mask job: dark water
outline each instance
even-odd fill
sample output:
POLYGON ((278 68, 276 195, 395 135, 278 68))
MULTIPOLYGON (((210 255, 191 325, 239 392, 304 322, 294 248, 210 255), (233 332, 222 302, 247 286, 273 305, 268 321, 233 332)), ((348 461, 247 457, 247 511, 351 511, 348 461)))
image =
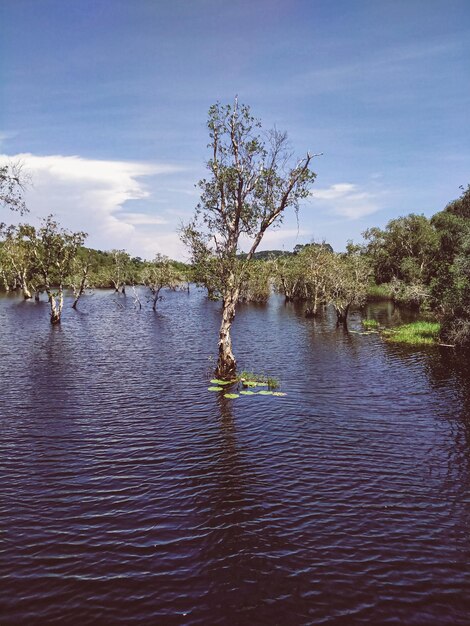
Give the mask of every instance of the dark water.
MULTIPOLYGON (((232 402, 207 391, 207 374, 215 346, 219 306, 196 292, 167 294, 158 313, 133 310, 132 299, 103 292, 84 298, 77 313, 67 308, 61 329, 49 327, 46 304, 25 303, 14 297, 0 297, 0 621, 2 625, 97 624, 181 625, 344 624, 466 625, 470 623, 470 387, 465 360, 446 348, 414 350, 387 345, 376 335, 345 334, 329 316, 315 321, 304 319, 301 309, 273 298, 268 306, 245 306, 238 311, 233 337, 240 364, 280 377, 287 397, 242 397, 232 402)), ((400 320, 389 304, 373 304, 368 313, 387 324, 400 320)), ((356 314, 349 328, 361 328, 356 314)))

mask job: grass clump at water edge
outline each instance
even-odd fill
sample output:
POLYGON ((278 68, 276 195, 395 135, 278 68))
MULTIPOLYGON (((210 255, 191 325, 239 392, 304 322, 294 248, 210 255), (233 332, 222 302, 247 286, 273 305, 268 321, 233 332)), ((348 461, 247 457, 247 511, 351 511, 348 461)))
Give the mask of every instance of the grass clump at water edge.
POLYGON ((366 320, 362 320, 362 324, 365 329, 377 329, 379 328, 379 324, 376 320, 372 319, 364 319, 366 320))
POLYGON ((237 379, 240 382, 245 386, 249 387, 266 386, 271 389, 275 389, 279 387, 279 382, 276 378, 264 375, 258 374, 248 371, 244 370, 238 374, 237 379))
POLYGON ((395 328, 386 330, 383 334, 388 341, 396 343, 402 343, 410 345, 433 345, 439 342, 440 324, 436 322, 419 321, 399 326, 395 328))

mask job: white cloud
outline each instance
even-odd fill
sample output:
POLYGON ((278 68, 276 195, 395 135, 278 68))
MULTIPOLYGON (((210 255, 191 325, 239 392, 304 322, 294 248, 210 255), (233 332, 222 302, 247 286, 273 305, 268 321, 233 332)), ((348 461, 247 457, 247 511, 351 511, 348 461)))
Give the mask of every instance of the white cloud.
MULTIPOLYGON (((32 184, 27 191, 27 204, 31 213, 21 219, 30 221, 53 213, 62 225, 73 230, 83 230, 89 233, 87 245, 100 249, 125 248, 132 254, 150 258, 158 251, 172 256, 181 255, 181 248, 174 233, 177 224, 169 224, 167 219, 153 212, 149 213, 129 211, 126 202, 150 200, 156 193, 155 188, 152 193, 142 178, 161 177, 179 172, 181 168, 168 164, 100 160, 86 159, 82 157, 57 155, 41 156, 30 154, 19 154, 14 156, 0 155, 0 161, 20 161, 31 177, 32 184), (161 231, 166 224, 167 232, 161 231)), ((0 213, 0 220, 12 222, 16 215, 3 209, 0 213)))
POLYGON ((141 213, 128 213, 122 212, 118 214, 119 219, 123 220, 130 224, 135 225, 157 225, 166 224, 169 222, 162 218, 157 216, 153 216, 149 214, 141 213))
POLYGON ((380 202, 379 193, 363 190, 357 185, 350 183, 338 183, 324 189, 317 189, 312 192, 312 196, 322 204, 327 211, 351 220, 358 219, 376 212, 382 208, 380 202))

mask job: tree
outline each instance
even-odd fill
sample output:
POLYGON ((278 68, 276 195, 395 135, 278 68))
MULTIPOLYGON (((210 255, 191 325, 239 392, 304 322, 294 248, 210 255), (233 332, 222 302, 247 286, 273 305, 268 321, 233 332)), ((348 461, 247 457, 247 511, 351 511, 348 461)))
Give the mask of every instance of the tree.
POLYGON ((0 205, 22 214, 28 211, 24 199, 24 193, 26 182, 26 177, 23 171, 21 163, 11 163, 0 166, 0 205))
POLYGON ((112 263, 109 268, 109 279, 115 288, 115 292, 121 291, 121 293, 125 294, 125 287, 130 278, 131 270, 131 259, 129 254, 124 250, 119 250, 115 249, 111 251, 112 263))
POLYGON ((271 291, 271 284, 272 262, 252 259, 248 265, 244 279, 242 282, 239 297, 239 302, 247 303, 250 302, 263 303, 268 301, 271 291))
POLYGON ((375 278, 378 283, 388 282, 395 278, 410 283, 422 283, 427 281, 430 268, 437 257, 438 249, 438 237, 435 230, 430 221, 424 215, 410 214, 409 215, 391 220, 384 230, 373 228, 367 230, 362 234, 368 241, 367 251, 374 263, 375 278))
POLYGON ((297 300, 303 300, 307 299, 307 294, 304 270, 301 258, 297 255, 293 255, 277 257, 273 262, 274 274, 274 288, 276 292, 284 295, 285 302, 291 302, 297 300))
POLYGON ((318 305, 327 303, 327 289, 334 257, 333 249, 329 244, 323 242, 319 244, 313 243, 302 247, 298 253, 300 262, 303 268, 303 272, 305 277, 306 289, 311 305, 306 309, 306 317, 315 317, 318 312, 318 305))
POLYGON ((22 289, 24 300, 32 299, 32 293, 39 284, 40 280, 34 258, 30 236, 32 226, 25 224, 21 224, 17 226, 10 226, 4 229, 4 234, 5 238, 2 248, 2 273, 5 279, 8 275, 13 288, 18 288, 22 289))
POLYGON ((174 268, 169 258, 161 254, 157 254, 154 260, 150 263, 146 264, 142 274, 143 284, 147 286, 152 295, 152 308, 156 312, 157 301, 161 298, 160 293, 163 288, 175 289, 181 280, 179 274, 174 268))
POLYGON ((236 372, 236 361, 233 353, 230 333, 242 283, 249 263, 268 228, 281 222, 285 210, 290 207, 297 210, 301 199, 307 196, 315 175, 309 168, 313 156, 309 153, 295 164, 291 165, 291 156, 288 152, 287 135, 274 129, 262 136, 258 133, 261 125, 252 115, 248 106, 242 105, 235 99, 233 106, 217 103, 209 109, 208 127, 210 139, 211 156, 207 163, 209 178, 200 180, 201 200, 197 207, 193 221, 182 229, 182 239, 190 248, 194 262, 199 262, 201 258, 215 256, 217 263, 216 271, 220 280, 222 301, 222 316, 219 335, 216 375, 221 378, 232 378, 236 372), (241 236, 248 241, 248 251, 242 263, 237 260, 241 236))
POLYGON ((74 300, 72 305, 72 309, 76 309, 81 296, 91 287, 90 282, 90 271, 92 263, 91 254, 84 248, 80 248, 77 252, 77 256, 73 259, 69 279, 69 285, 74 295, 74 300))
POLYGON ((346 327, 349 310, 353 306, 362 306, 365 302, 367 294, 367 289, 372 273, 369 260, 362 252, 362 247, 348 243, 347 252, 342 254, 334 254, 330 268, 327 290, 327 299, 334 306, 337 317, 337 325, 342 324, 346 327))
POLYGON ((29 226, 24 239, 31 241, 32 255, 38 272, 42 279, 42 287, 47 294, 50 306, 50 320, 52 324, 60 323, 64 297, 64 289, 74 268, 73 266, 80 247, 86 238, 86 234, 82 232, 72 232, 61 228, 51 215, 43 221, 42 225, 37 231, 33 226, 29 226))

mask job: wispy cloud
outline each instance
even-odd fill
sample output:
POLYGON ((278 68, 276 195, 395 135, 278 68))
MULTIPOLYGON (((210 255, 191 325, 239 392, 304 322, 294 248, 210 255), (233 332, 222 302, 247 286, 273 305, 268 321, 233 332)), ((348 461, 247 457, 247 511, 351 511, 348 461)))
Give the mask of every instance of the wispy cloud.
MULTIPOLYGON (((173 174, 181 169, 171 164, 97 160, 88 159, 78 156, 40 156, 27 153, 10 156, 0 154, 0 161, 20 161, 31 176, 32 184, 27 191, 27 204, 31 212, 29 220, 53 213, 64 226, 74 230, 83 230, 89 233, 88 245, 102 249, 125 248, 134 254, 151 257, 158 251, 171 255, 177 253, 174 238, 168 238, 161 227, 168 223, 167 219, 155 213, 135 212, 127 210, 127 202, 149 200, 155 192, 155 178, 173 174), (149 180, 153 181, 153 193, 147 184, 149 180)), ((0 216, 0 220, 12 221, 15 215, 5 211, 0 216)))
POLYGON ((312 194, 313 198, 321 203, 327 212, 344 217, 351 220, 358 219, 379 211, 382 207, 379 193, 361 189, 358 185, 350 183, 338 183, 323 189, 316 189, 312 194))

